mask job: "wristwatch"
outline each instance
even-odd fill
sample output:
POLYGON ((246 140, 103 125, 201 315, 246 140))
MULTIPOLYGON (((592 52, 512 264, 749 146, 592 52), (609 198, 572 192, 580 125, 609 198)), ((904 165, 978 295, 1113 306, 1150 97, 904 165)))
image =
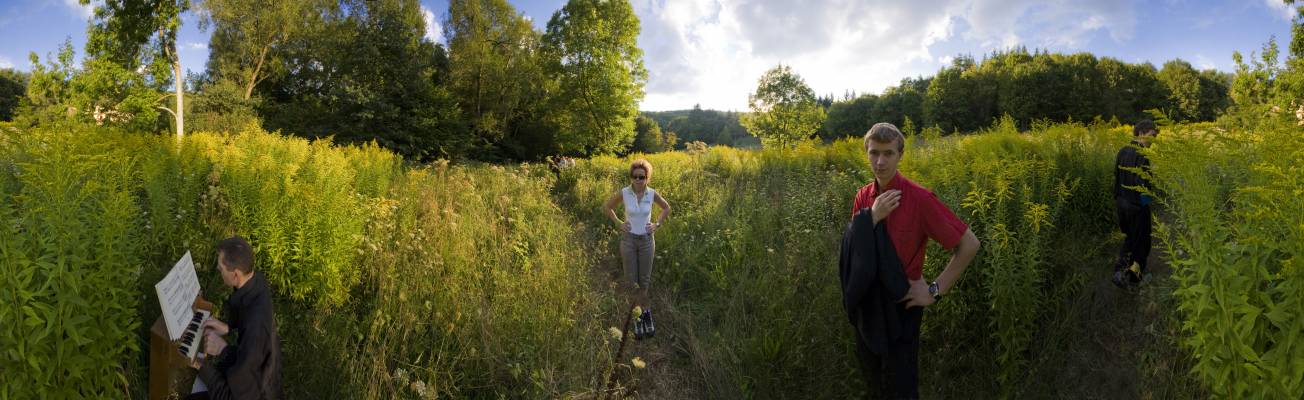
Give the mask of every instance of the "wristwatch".
POLYGON ((928 287, 928 291, 933 297, 935 301, 940 301, 942 297, 940 291, 940 287, 936 281, 933 281, 928 287))

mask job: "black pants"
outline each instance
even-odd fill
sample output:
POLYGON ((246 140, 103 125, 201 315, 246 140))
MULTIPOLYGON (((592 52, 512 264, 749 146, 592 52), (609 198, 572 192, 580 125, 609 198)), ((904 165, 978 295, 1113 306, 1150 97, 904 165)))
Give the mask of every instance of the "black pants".
POLYGON ((1152 214, 1150 205, 1139 206, 1128 204, 1117 204, 1116 209, 1118 216, 1119 229, 1126 236, 1115 264, 1115 271, 1123 270, 1134 262, 1138 263, 1143 273, 1146 271, 1147 261, 1152 244, 1151 232, 1152 214))
POLYGON ((901 310, 904 321, 902 337, 895 343, 889 346, 886 354, 879 355, 871 352, 865 340, 857 329, 857 356, 860 362, 863 375, 869 389, 870 398, 879 399, 918 399, 918 360, 923 307, 913 307, 901 310))

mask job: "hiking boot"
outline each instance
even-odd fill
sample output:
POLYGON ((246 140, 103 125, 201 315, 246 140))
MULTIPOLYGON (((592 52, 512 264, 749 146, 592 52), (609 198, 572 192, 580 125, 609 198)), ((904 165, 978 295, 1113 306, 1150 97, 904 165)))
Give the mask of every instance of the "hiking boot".
POLYGON ((1126 288, 1126 283, 1123 274, 1123 270, 1115 271, 1110 281, 1116 286, 1120 288, 1126 288))
POLYGON ((1133 284, 1138 284, 1142 281, 1143 273, 1139 263, 1134 262, 1126 269, 1130 282, 1133 284))
POLYGON ((645 321, 645 337, 649 338, 654 337, 656 332, 655 325, 650 312, 650 309, 645 309, 640 319, 645 321))
POLYGON ((635 320, 635 326, 634 330, 635 334, 634 336, 635 340, 641 340, 645 337, 646 333, 645 334, 644 320, 642 314, 635 320))

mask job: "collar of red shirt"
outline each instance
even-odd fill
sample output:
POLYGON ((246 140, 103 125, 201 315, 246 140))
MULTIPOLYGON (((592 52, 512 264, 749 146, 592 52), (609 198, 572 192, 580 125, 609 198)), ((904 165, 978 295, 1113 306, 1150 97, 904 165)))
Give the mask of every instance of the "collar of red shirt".
MULTIPOLYGON (((897 171, 892 178, 888 182, 886 190, 890 190, 900 188, 899 180, 901 177, 900 171, 897 171)), ((873 186, 871 191, 871 195, 876 196, 882 192, 879 188, 877 178, 873 182, 873 186)))

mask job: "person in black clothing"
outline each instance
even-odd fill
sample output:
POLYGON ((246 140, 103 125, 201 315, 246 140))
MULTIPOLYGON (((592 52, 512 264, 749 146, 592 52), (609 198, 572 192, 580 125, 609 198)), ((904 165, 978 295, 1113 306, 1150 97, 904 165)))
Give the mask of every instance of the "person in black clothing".
POLYGON ((1120 150, 1116 158, 1115 177, 1113 192, 1119 228, 1126 237, 1114 264, 1113 284, 1123 288, 1129 280, 1133 285, 1140 282, 1146 270, 1147 260, 1151 247, 1151 234, 1152 214, 1150 205, 1152 197, 1137 190, 1142 187, 1153 193, 1153 186, 1135 171, 1149 172, 1150 162, 1138 149, 1149 146, 1150 140, 1158 134, 1158 128, 1151 120, 1142 120, 1133 127, 1134 140, 1120 150))
POLYGON ((204 325, 204 354, 217 361, 212 364, 195 361, 190 365, 198 370, 196 392, 188 398, 195 399, 275 399, 280 397, 281 353, 274 319, 270 286, 264 274, 253 270, 254 256, 250 243, 236 235, 218 244, 218 270, 225 284, 234 288, 234 292, 227 300, 223 309, 230 325, 212 317, 204 325), (223 337, 233 333, 237 342, 231 346, 223 337))

